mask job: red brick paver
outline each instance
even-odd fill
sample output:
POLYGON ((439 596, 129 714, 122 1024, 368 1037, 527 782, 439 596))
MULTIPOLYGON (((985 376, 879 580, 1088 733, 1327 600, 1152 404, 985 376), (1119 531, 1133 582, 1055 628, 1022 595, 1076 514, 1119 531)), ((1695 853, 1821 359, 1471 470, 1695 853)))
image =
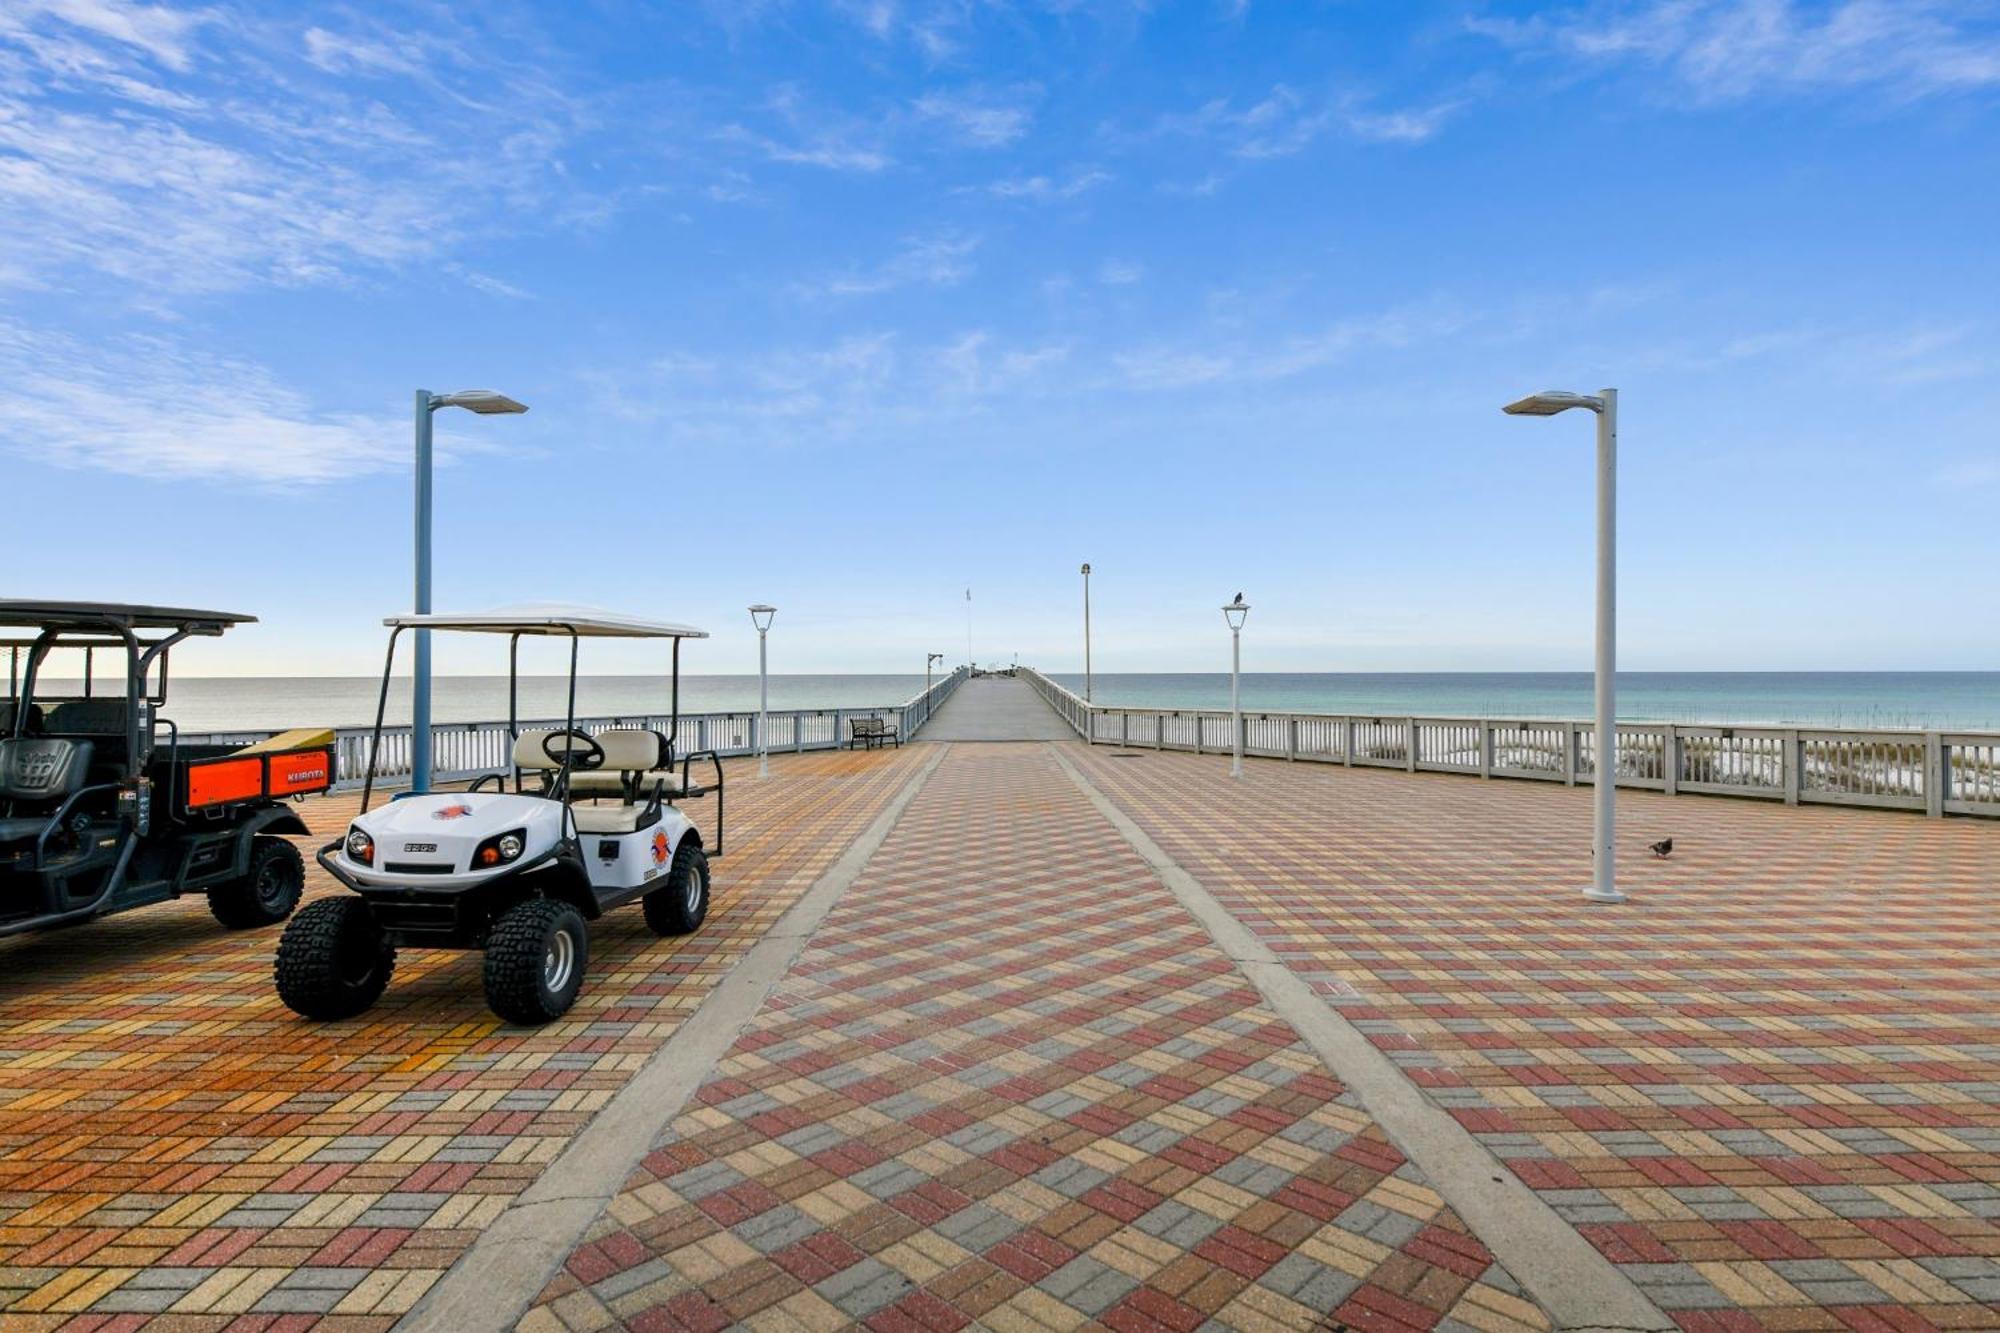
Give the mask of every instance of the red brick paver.
POLYGON ((1545 1323, 1488 1253, 1088 801, 1040 746, 955 747, 811 942, 795 967, 545 1292, 523 1329, 864 1325, 870 1329, 1041 1328, 1192 1329, 1213 1318, 1225 1327, 1419 1329, 1444 1323, 1498 1329, 1545 1323))
POLYGON ((2000 825, 1882 813, 1621 792, 1620 876, 1632 902, 1615 908, 1588 904, 1589 790, 1253 760, 1243 781, 1226 778, 1227 759, 1077 749, 1078 761, 1162 846, 1648 1292, 1689 1327, 2000 1327, 2000 825), (1672 859, 1651 859, 1646 843, 1673 835, 1672 859))
MULTIPOLYGON (((225 933, 198 899, 132 912, 78 929, 0 942, 0 1293, 11 1327, 98 1326, 101 1315, 174 1313, 177 1327, 220 1327, 238 1315, 297 1324, 329 1311, 350 1327, 383 1327, 405 1311, 692 1011, 710 989, 886 804, 925 758, 916 750, 773 757, 774 779, 759 783, 745 765, 730 766, 728 856, 716 865, 715 908, 701 933, 678 941, 651 936, 636 909, 614 913, 593 926, 589 984, 566 1020, 534 1031, 502 1026, 485 1008, 476 955, 406 951, 386 999, 359 1021, 314 1026, 279 1005, 269 981, 277 930, 225 933)), ((340 833, 355 807, 351 796, 309 803, 310 849, 340 833)), ((695 802, 690 811, 707 828, 713 802, 695 802)), ((336 891, 314 867, 312 892, 336 891)))

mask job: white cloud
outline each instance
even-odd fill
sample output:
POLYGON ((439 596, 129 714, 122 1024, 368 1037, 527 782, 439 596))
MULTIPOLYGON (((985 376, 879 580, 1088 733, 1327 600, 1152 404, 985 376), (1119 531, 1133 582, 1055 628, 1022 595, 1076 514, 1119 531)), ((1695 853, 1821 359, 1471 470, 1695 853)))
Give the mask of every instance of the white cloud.
POLYGON ((573 104, 532 69, 472 60, 455 34, 429 31, 408 40, 425 46, 420 78, 378 32, 291 27, 105 0, 19 0, 0 14, 0 229, 14 244, 0 281, 65 285, 84 273, 110 278, 130 298, 331 282, 440 255, 477 226, 546 224, 554 194, 581 194, 564 176, 556 152, 577 129, 573 104), (377 79, 393 80, 397 110, 377 94, 377 79))
POLYGON ((932 440, 981 413, 1059 390, 1070 381, 1063 371, 1071 350, 1063 343, 1011 343, 981 328, 931 343, 911 343, 891 333, 853 333, 821 346, 791 347, 723 358, 677 353, 658 357, 639 374, 607 373, 592 385, 592 397, 616 414, 691 446, 790 448, 865 439, 874 444, 893 436, 932 440))
POLYGON ((1150 133, 1213 141, 1233 156, 1251 161, 1293 156, 1326 137, 1338 135, 1365 142, 1414 144, 1424 142, 1439 133, 1459 102, 1444 102, 1421 108, 1386 111, 1371 108, 1355 96, 1310 97, 1289 86, 1279 83, 1264 97, 1244 107, 1227 98, 1214 99, 1191 111, 1162 116, 1150 133))
POLYGON ((824 136, 813 141, 788 143, 738 127, 731 127, 721 136, 753 146, 771 161, 792 165, 801 165, 836 171, 878 173, 893 164, 893 158, 882 148, 846 142, 832 136, 824 136))
POLYGON ((1422 305, 1344 319, 1316 332, 1267 341, 1225 340, 1210 337, 1173 343, 1157 343, 1120 352, 1110 357, 1113 384, 1140 390, 1174 389, 1221 383, 1272 383, 1327 369, 1365 351, 1402 348, 1450 337, 1464 330, 1472 321, 1465 313, 1445 305, 1422 305))
POLYGON ((1067 179, 1059 180, 1048 175, 1016 176, 994 181, 977 189, 996 198, 1044 203, 1076 198, 1112 180, 1112 175, 1100 170, 1088 169, 1073 173, 1067 179))
POLYGON ((213 20, 214 14, 205 10, 175 10, 163 5, 137 4, 122 0, 11 0, 5 12, 0 14, 0 35, 12 36, 27 33, 38 18, 53 18, 72 28, 131 47, 174 71, 187 68, 190 60, 189 40, 199 27, 213 20))
POLYGON ((1596 61, 1625 60, 1664 70, 1702 101, 1723 102, 1779 93, 1874 87, 1900 98, 1914 98, 2000 86, 2000 31, 1995 28, 1995 8, 1981 0, 1832 0, 1820 4, 1789 0, 1616 0, 1525 20, 1472 20, 1471 29, 1512 45, 1596 61))
POLYGON ((931 92, 912 102, 912 111, 920 120, 939 124, 960 141, 977 147, 994 148, 1007 146, 1025 135, 1032 121, 1033 112, 1019 100, 1011 101, 973 93, 951 93, 931 92))
POLYGON ((497 277, 470 269, 454 262, 447 265, 447 270, 467 285, 486 294, 517 300, 533 299, 533 293, 497 277))
POLYGON ((772 161, 842 172, 879 173, 895 162, 885 146, 881 125, 808 104, 805 94, 796 85, 784 84, 772 90, 761 110, 777 123, 777 133, 731 124, 718 131, 717 139, 750 147, 772 161))
POLYGON ((897 253, 871 268, 853 269, 797 288, 805 295, 848 297, 874 295, 909 286, 947 287, 957 285, 973 273, 972 257, 979 244, 978 238, 953 232, 908 239, 897 253))
POLYGON ((1112 259, 1104 262, 1099 268, 1098 279, 1101 284, 1108 286, 1121 286, 1137 284, 1144 276, 1144 266, 1136 261, 1112 259))
POLYGON ((59 466, 100 469, 152 479, 213 479, 253 486, 299 486, 335 481, 407 467, 407 420, 318 411, 255 363, 211 355, 171 339, 135 336, 89 344, 0 322, 0 440, 19 457, 59 466))

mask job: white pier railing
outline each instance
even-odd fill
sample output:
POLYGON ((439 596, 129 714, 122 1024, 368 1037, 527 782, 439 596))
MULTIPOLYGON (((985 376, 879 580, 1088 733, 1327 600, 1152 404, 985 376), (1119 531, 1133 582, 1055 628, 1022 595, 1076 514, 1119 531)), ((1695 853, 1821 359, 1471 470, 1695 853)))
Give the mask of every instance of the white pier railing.
MULTIPOLYGON (((1755 726, 1714 726, 1635 722, 1618 724, 1618 786, 1667 792, 1759 797, 1792 804, 1819 803, 2000 817, 2000 734, 1755 726)), ((1342 715, 1247 711, 1243 714, 1244 754, 1290 760, 1583 784, 1595 782, 1594 725, 1587 721, 1342 715)), ((1232 750, 1230 712, 1112 707, 1091 704, 1029 667, 1019 671, 1080 736, 1096 744, 1223 754, 1232 750)))
MULTIPOLYGON (((765 748, 774 753, 837 749, 847 744, 852 719, 883 718, 894 722, 899 737, 908 741, 968 676, 963 666, 902 704, 875 707, 772 710, 767 713, 768 737, 765 748)), ((436 723, 431 727, 434 781, 453 782, 507 769, 511 761, 512 737, 504 720, 466 723, 436 723)), ((723 757, 753 754, 758 749, 756 710, 681 715, 673 749, 677 755, 713 750, 723 757)), ((367 771, 372 727, 337 728, 334 790, 359 788, 367 771)), ((408 724, 384 727, 376 777, 378 788, 406 784, 411 774, 413 731, 408 724)), ((667 714, 639 714, 577 718, 577 728, 593 733, 613 728, 644 728, 667 732, 674 720, 667 714)), ((247 731, 183 737, 192 743, 249 744, 273 733, 247 731)), ((522 720, 521 730, 564 726, 563 718, 522 720)))

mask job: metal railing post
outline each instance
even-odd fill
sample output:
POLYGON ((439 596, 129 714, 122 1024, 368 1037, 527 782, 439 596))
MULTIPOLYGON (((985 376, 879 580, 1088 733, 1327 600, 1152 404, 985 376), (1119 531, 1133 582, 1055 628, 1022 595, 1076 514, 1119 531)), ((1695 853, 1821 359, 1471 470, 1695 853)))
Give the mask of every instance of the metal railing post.
POLYGON ((1800 804, 1803 786, 1803 766, 1804 760, 1803 743, 1797 730, 1785 732, 1780 742, 1783 748, 1781 765, 1785 804, 1792 807, 1800 804))
POLYGON ((1419 725, 1416 718, 1406 718, 1407 733, 1406 738, 1406 771, 1413 773, 1418 771, 1419 739, 1419 725))

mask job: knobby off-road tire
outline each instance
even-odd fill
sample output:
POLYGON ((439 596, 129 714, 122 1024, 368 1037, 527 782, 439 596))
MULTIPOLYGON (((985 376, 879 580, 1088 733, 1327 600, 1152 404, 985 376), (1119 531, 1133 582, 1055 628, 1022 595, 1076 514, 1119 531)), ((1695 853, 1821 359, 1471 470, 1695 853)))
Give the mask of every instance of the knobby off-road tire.
POLYGON ((370 1008, 385 990, 393 973, 396 954, 372 916, 367 904, 357 897, 337 897, 318 900, 297 914, 287 926, 279 943, 274 971, 279 996, 288 1007, 305 1017, 324 1021, 352 1017, 370 1008))
POLYGON ((300 900, 304 885, 304 865, 298 849, 291 842, 276 836, 258 836, 253 839, 249 869, 244 876, 213 888, 207 892, 212 913, 227 929, 238 930, 275 924, 290 916, 300 900))
POLYGON ((645 896, 642 901, 646 923, 655 933, 665 936, 691 934, 703 924, 709 907, 711 879, 705 851, 690 839, 684 840, 675 854, 666 883, 645 896))
POLYGON ((487 941, 484 965, 484 986, 490 1008, 500 1017, 516 1024, 539 1025, 560 1017, 570 1009, 580 989, 588 957, 588 930, 580 911, 565 903, 549 899, 530 899, 511 907, 494 923, 487 941))

